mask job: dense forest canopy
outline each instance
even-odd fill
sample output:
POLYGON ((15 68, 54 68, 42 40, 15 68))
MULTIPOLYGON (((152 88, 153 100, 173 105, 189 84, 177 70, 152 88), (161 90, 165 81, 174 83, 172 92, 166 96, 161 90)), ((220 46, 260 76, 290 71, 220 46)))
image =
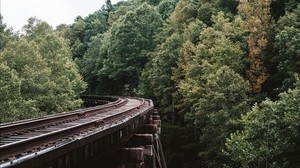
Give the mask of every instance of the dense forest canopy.
POLYGON ((300 71, 300 0, 128 0, 113 4, 108 0, 105 5, 95 12, 86 17, 77 17, 72 25, 60 25, 53 29, 48 23, 31 17, 23 28, 23 34, 15 33, 0 20, 0 123, 52 114, 81 107, 79 96, 83 94, 99 94, 137 96, 153 99, 163 118, 162 136, 168 167, 177 168, 212 167, 300 167, 300 80, 298 75, 300 71))

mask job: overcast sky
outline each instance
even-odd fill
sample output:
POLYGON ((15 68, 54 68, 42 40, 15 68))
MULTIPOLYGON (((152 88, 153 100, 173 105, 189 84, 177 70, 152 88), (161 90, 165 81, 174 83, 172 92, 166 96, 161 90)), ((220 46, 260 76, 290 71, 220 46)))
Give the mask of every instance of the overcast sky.
MULTIPOLYGON (((75 18, 80 15, 84 17, 98 10, 105 4, 106 0, 0 0, 1 6, 1 13, 3 17, 3 22, 7 24, 8 27, 13 27, 14 31, 20 30, 27 22, 28 18, 34 16, 45 21, 51 25, 55 28, 58 25, 63 23, 68 24, 73 23, 75 18)), ((111 0, 112 3, 114 4, 122 0, 111 0)))

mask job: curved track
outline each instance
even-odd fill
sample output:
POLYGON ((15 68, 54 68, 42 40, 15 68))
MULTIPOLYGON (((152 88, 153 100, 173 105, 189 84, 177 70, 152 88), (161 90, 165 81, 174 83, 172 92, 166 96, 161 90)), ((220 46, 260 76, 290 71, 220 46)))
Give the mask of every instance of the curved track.
POLYGON ((114 125, 115 123, 126 122, 126 118, 130 116, 138 115, 138 112, 148 108, 153 108, 153 104, 151 104, 150 100, 145 101, 144 99, 115 97, 99 97, 87 96, 82 99, 89 104, 103 104, 104 101, 106 104, 97 106, 59 114, 41 118, 21 121, 12 123, 2 124, 0 126, 0 164, 12 161, 15 159, 19 158, 43 149, 62 144, 66 141, 74 139, 89 133, 96 129, 104 129, 114 125))

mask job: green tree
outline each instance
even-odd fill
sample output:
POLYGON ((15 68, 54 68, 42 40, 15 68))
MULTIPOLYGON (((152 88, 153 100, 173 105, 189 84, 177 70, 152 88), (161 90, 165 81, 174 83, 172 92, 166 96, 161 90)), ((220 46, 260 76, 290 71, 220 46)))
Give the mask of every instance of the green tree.
POLYGON ((277 67, 279 71, 279 72, 283 73, 285 78, 283 82, 286 84, 284 90, 292 86, 294 73, 300 73, 300 67, 299 69, 300 63, 300 59, 299 55, 300 45, 299 46, 300 38, 300 30, 296 28, 292 27, 287 27, 279 33, 278 33, 275 40, 275 46, 279 51, 279 56, 277 57, 279 62, 277 67))
MULTIPOLYGON (((197 67, 196 69, 197 64, 194 62, 196 53, 195 54, 196 49, 194 45, 191 41, 186 41, 180 50, 178 59, 177 64, 177 68, 173 68, 173 73, 172 80, 173 80, 176 87, 176 89, 173 94, 174 100, 175 98, 176 110, 177 108, 182 117, 198 99, 192 99, 196 97, 190 95, 187 90, 180 88, 188 82, 186 80, 193 78, 196 74, 199 75, 196 71, 197 67)), ((193 87, 189 87, 190 90, 193 87)))
POLYGON ((174 30, 179 33, 183 33, 183 30, 184 32, 186 26, 188 25, 191 20, 196 18, 197 14, 197 5, 189 0, 179 0, 179 2, 177 3, 173 13, 170 16, 167 21, 169 25, 165 27, 172 27, 168 29, 174 30))
POLYGON ((178 56, 179 49, 182 44, 182 38, 179 34, 175 33, 168 37, 165 42, 155 49, 153 53, 151 53, 151 61, 147 65, 145 69, 142 74, 140 89, 141 94, 147 97, 153 96, 154 100, 157 100, 158 107, 162 108, 163 117, 171 122, 172 118, 172 111, 174 112, 172 105, 172 94, 175 90, 174 83, 171 78, 172 74, 172 69, 176 67, 176 63, 178 56))
POLYGON ((17 40, 11 41, 7 44, 1 53, 0 61, 3 72, 3 77, 1 80, 3 96, 3 106, 10 106, 4 114, 11 114, 6 118, 4 118, 5 121, 9 121, 35 117, 64 111, 80 107, 82 102, 78 96, 85 90, 85 84, 78 72, 78 68, 71 58, 71 53, 66 41, 51 29, 48 24, 38 20, 30 19, 29 24, 25 26, 27 34, 25 34, 17 40), (15 89, 12 96, 8 97, 4 94, 12 88, 15 89), (24 104, 24 109, 19 108, 24 104))
POLYGON ((2 53, 0 59, 1 60, 0 67, 0 77, 1 75, 0 82, 0 123, 8 122, 17 120, 39 116, 38 110, 35 105, 35 101, 31 100, 24 100, 21 95, 21 84, 22 84, 20 79, 16 74, 16 72, 12 70, 7 66, 5 62, 2 62, 2 53))
POLYGON ((199 20, 195 21, 196 8, 195 4, 193 4, 188 0, 180 0, 177 4, 173 12, 170 16, 160 32, 157 36, 156 41, 155 41, 157 45, 154 51, 150 53, 150 60, 143 72, 140 85, 140 94, 149 97, 157 101, 156 102, 163 112, 165 116, 164 116, 168 121, 172 121, 173 116, 174 112, 173 103, 176 103, 172 95, 176 89, 175 90, 175 85, 174 80, 172 80, 173 71, 178 67, 176 65, 180 49, 185 40, 196 41, 200 39, 193 36, 197 34, 196 32, 201 30, 205 25, 199 20))
POLYGON ((160 2, 158 6, 158 10, 161 15, 162 19, 165 20, 171 15, 174 10, 176 5, 179 0, 164 0, 160 1, 160 2))
MULTIPOLYGON (((45 61, 38 52, 38 47, 35 42, 31 42, 23 38, 16 41, 9 42, 1 54, 0 62, 5 63, 6 67, 6 71, 10 71, 5 73, 6 78, 3 78, 3 83, 7 83, 15 82, 10 86, 16 89, 12 97, 6 97, 4 101, 12 103, 11 111, 5 112, 17 115, 11 119, 6 119, 8 120, 29 118, 37 116, 37 114, 44 115, 44 111, 39 111, 40 106, 50 92, 51 88, 51 81, 49 77, 50 73, 50 70, 45 61), (32 106, 32 114, 28 113, 28 111, 23 112, 18 106, 21 100, 22 100, 32 106), (10 79, 6 76, 11 75, 12 79, 10 79), (35 113, 38 111, 40 113, 35 113)), ((29 108, 26 105, 24 109, 29 108)))
POLYGON ((249 99, 247 94, 249 93, 249 84, 240 76, 226 66, 219 68, 215 73, 211 72, 206 79, 206 83, 198 84, 198 89, 194 89, 190 92, 197 90, 201 92, 196 102, 193 106, 193 109, 191 113, 187 113, 186 117, 194 117, 194 123, 196 128, 198 129, 201 147, 198 155, 203 159, 203 166, 214 167, 221 167, 223 164, 228 162, 227 158, 222 153, 222 149, 224 149, 225 140, 229 135, 239 129, 241 128, 237 121, 241 118, 241 115, 246 113, 249 109, 249 99))
POLYGON ((287 14, 279 19, 277 26, 275 39, 274 44, 274 48, 276 52, 272 58, 271 63, 276 66, 276 72, 274 75, 281 85, 279 85, 277 89, 285 91, 292 86, 295 81, 294 76, 295 73, 300 73, 299 64, 300 66, 300 59, 299 55, 300 45, 299 46, 300 38, 300 30, 299 32, 300 26, 299 22, 300 20, 300 4, 293 12, 287 14))
POLYGON ((217 0, 216 3, 208 2, 204 2, 206 1, 202 2, 200 1, 198 6, 199 6, 197 10, 197 15, 199 19, 209 26, 213 25, 212 24, 211 16, 216 15, 219 9, 217 7, 217 0))
POLYGON ((137 7, 141 5, 140 1, 121 1, 114 6, 114 10, 110 11, 109 15, 108 16, 108 25, 112 26, 115 22, 118 22, 118 19, 122 18, 128 11, 132 11, 136 9, 137 7))
POLYGON ((71 31, 69 36, 72 54, 73 56, 73 58, 76 58, 81 59, 84 54, 86 50, 86 44, 84 44, 84 35, 86 27, 86 24, 83 18, 79 16, 78 16, 75 21, 75 22, 71 27, 71 31))
MULTIPOLYGON (((276 103, 278 103, 278 111, 280 112, 284 112, 284 123, 286 123, 287 127, 286 126, 287 130, 288 131, 284 132, 283 139, 287 139, 291 145, 287 150, 283 150, 282 155, 281 153, 281 158, 286 158, 288 162, 290 167, 299 167, 300 146, 299 141, 300 143, 300 129, 299 125, 300 115, 300 108, 298 104, 300 100, 300 81, 299 76, 296 75, 296 81, 295 79, 294 89, 290 89, 284 93, 280 94, 280 100, 276 103)), ((280 127, 281 130, 284 131, 283 127, 280 127)))
POLYGON ((232 134, 226 143, 226 154, 243 167, 295 167, 299 166, 298 160, 300 151, 299 138, 299 107, 298 102, 300 98, 299 93, 300 89, 299 80, 298 78, 294 89, 280 94, 279 99, 280 100, 274 101, 267 100, 258 105, 255 105, 251 111, 249 112, 242 118, 241 123, 243 126, 243 130, 232 134))
POLYGON ((0 17, 0 49, 1 51, 10 40, 13 40, 13 34, 11 29, 8 29, 5 23, 3 23, 3 18, 1 14, 0 17))
POLYGON ((224 163, 226 163, 226 159, 221 152, 225 142, 226 136, 235 131, 239 127, 228 124, 227 125, 221 122, 230 123, 229 119, 236 120, 240 117, 240 114, 245 113, 247 106, 248 99, 246 94, 248 93, 248 85, 238 73, 243 74, 244 66, 244 53, 241 48, 244 44, 243 37, 245 31, 239 28, 240 18, 238 17, 230 19, 222 12, 215 16, 212 16, 212 27, 200 26, 195 26, 197 22, 192 22, 185 31, 183 36, 186 41, 182 46, 179 53, 176 70, 174 69, 173 79, 176 86, 176 90, 174 96, 177 109, 185 118, 187 128, 194 129, 198 145, 198 150, 200 158, 201 166, 209 166, 216 167, 220 166, 224 163), (241 110, 239 114, 233 114, 234 109, 229 109, 236 106, 240 106, 241 110), (223 98, 229 101, 220 100, 221 106, 217 102, 218 94, 225 95, 223 98), (241 98, 241 102, 231 100, 230 96, 241 98), (233 89, 242 91, 234 93, 233 89), (212 86, 213 83, 223 86, 212 86), (230 88, 232 84, 237 88, 230 88), (222 69, 224 73, 218 72, 222 69), (222 93, 226 91, 233 93, 222 93), (211 79, 216 74, 216 78, 211 79), (203 110, 199 107, 203 105, 203 110), (221 81, 213 81, 217 79, 221 81), (240 83, 236 82, 240 79, 240 83))
MULTIPOLYGON (((101 56, 105 55, 101 52, 104 48, 102 44, 103 39, 103 35, 98 35, 100 36, 96 36, 92 39, 88 49, 85 54, 82 60, 81 65, 81 73, 83 76, 88 85, 87 93, 92 94, 96 92, 97 94, 97 87, 103 86, 105 83, 103 79, 100 86, 98 83, 99 83, 98 79, 100 78, 101 79, 98 74, 97 70, 103 67, 103 59, 101 56)), ((102 92, 106 89, 101 90, 103 95, 104 93, 102 92)))
POLYGON ((288 0, 284 1, 285 3, 285 5, 284 5, 287 12, 291 12, 292 11, 296 8, 297 8, 298 4, 299 6, 300 1, 298 0, 288 0))
POLYGON ((207 76, 212 72, 224 65, 228 66, 236 72, 243 74, 242 72, 244 68, 244 53, 241 48, 243 45, 243 43, 237 39, 242 39, 244 32, 242 29, 239 29, 239 25, 240 19, 238 18, 232 21, 225 17, 223 12, 221 12, 216 16, 212 16, 214 24, 210 27, 202 26, 202 29, 198 27, 194 27, 198 30, 203 30, 198 33, 199 39, 193 39, 198 36, 193 33, 197 32, 192 29, 190 29, 194 31, 186 31, 184 36, 188 37, 194 41, 196 45, 189 44, 189 41, 185 42, 189 45, 183 45, 182 51, 179 55, 178 62, 178 69, 174 71, 176 72, 174 79, 178 84, 178 91, 184 93, 184 95, 189 95, 189 90, 194 90, 194 93, 200 93, 186 97, 186 102, 189 106, 195 103, 194 101, 201 97, 201 92, 194 87, 202 84, 198 82, 205 82, 207 76), (188 87, 182 90, 181 87, 188 87), (190 34, 186 32, 194 32, 190 34), (195 48, 190 50, 189 48, 195 48))
POLYGON ((37 17, 32 17, 28 19, 27 24, 22 27, 22 29, 24 32, 26 37, 30 39, 33 39, 38 37, 39 36, 44 36, 53 31, 52 27, 47 23, 46 22, 36 18, 37 17))
POLYGON ((34 40, 39 46, 39 53, 45 60, 48 66, 51 70, 50 78, 53 83, 51 90, 52 94, 47 96, 48 101, 44 103, 44 107, 48 113, 59 112, 80 107, 82 102, 78 97, 85 89, 86 85, 79 73, 78 67, 72 59, 71 51, 66 41, 56 33, 51 33, 45 36, 40 36, 34 40))
POLYGON ((283 167, 285 163, 281 155, 284 151, 291 147, 289 140, 290 137, 286 125, 281 118, 283 117, 283 113, 278 111, 274 102, 268 100, 259 105, 254 106, 252 110, 244 116, 243 115, 242 123, 245 129, 242 131, 232 134, 226 143, 226 153, 230 156, 232 160, 236 161, 242 167, 283 167))
POLYGON ((106 53, 107 55, 105 60, 103 60, 104 66, 100 69, 99 73, 107 75, 110 78, 117 80, 120 86, 130 85, 131 89, 130 90, 137 87, 139 78, 142 70, 147 62, 148 62, 148 58, 147 54, 154 49, 154 37, 157 33, 157 28, 161 27, 162 22, 159 14, 156 9, 147 4, 144 3, 133 11, 128 12, 119 22, 113 25, 110 31, 106 35, 110 37, 107 38, 109 47, 107 49, 106 53))
POLYGON ((50 68, 50 72, 49 77, 53 83, 51 90, 50 88, 52 94, 48 95, 47 103, 43 102, 43 110, 41 111, 46 111, 48 113, 54 112, 58 112, 72 108, 80 107, 81 101, 78 97, 85 89, 85 84, 82 79, 79 73, 77 65, 73 62, 71 52, 67 42, 65 39, 59 36, 59 33, 53 31, 51 27, 45 22, 34 18, 30 18, 27 25, 23 26, 26 31, 25 37, 31 41, 37 44, 38 53, 44 60, 46 64, 46 67, 50 68), (49 100, 53 100, 52 102, 49 100))

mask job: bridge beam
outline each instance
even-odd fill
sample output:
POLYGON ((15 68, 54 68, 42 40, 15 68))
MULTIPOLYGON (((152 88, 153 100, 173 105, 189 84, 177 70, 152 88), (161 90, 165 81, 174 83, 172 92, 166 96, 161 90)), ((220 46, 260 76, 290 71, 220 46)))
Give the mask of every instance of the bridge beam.
POLYGON ((103 167, 116 168, 167 168, 163 154, 159 136, 161 132, 161 121, 157 111, 153 111, 155 112, 151 115, 150 115, 148 123, 142 126, 137 133, 133 135, 130 139, 124 146, 108 159, 103 167), (121 158, 116 161, 115 158, 121 158))

